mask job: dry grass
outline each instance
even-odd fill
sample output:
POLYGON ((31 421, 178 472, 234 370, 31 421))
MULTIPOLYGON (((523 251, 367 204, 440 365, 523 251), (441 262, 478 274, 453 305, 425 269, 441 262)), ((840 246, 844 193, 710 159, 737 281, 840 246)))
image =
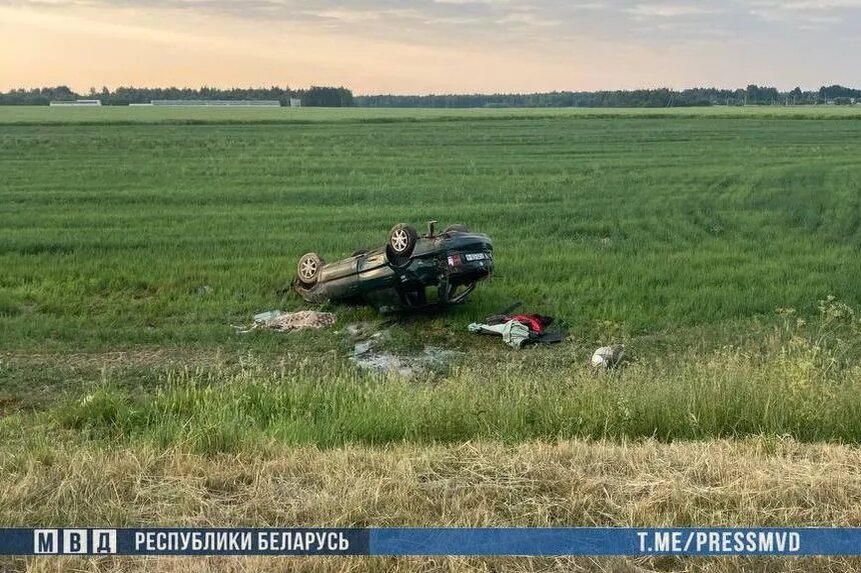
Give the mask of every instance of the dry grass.
MULTIPOLYGON (((788 525, 861 526, 861 450, 839 445, 803 445, 792 441, 759 439, 737 442, 608 444, 581 442, 518 445, 480 444, 423 448, 405 445, 386 449, 350 448, 322 451, 312 448, 273 448, 264 456, 199 457, 176 450, 165 452, 147 449, 108 451, 97 449, 56 447, 11 455, 0 461, 0 524, 6 526, 78 524, 84 525, 273 526, 366 526, 429 525, 437 526, 734 525, 769 526, 788 525)), ((37 571, 70 570, 163 571, 271 571, 295 569, 309 571, 417 570, 436 571, 844 571, 859 567, 855 560, 719 559, 366 559, 163 559, 43 560, 9 562, 7 566, 37 571)))
MULTIPOLYGON (((517 559, 435 558, 357 558, 157 558, 88 560, 71 558, 35 559, 17 564, 11 571, 25 571, 29 573, 67 572, 156 573, 205 573, 209 572, 230 573, 268 572, 338 573, 382 572, 391 573, 421 572, 426 573, 495 573, 500 572, 539 573, 564 572, 615 573, 688 572, 695 573, 813 573, 861 571, 861 562, 855 559, 793 558, 713 558, 709 559, 675 558, 626 559, 622 558, 521 558, 517 559)), ((0 572, 5 572, 0 564, 0 572)))

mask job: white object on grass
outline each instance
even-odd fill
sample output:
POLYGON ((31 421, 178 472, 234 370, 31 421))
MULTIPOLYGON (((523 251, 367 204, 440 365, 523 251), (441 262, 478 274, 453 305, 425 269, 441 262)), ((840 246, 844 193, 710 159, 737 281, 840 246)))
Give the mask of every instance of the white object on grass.
POLYGON ((591 360, 591 364, 593 368, 603 368, 608 369, 617 365, 620 361, 624 353, 624 345, 617 345, 598 348, 593 354, 591 360))

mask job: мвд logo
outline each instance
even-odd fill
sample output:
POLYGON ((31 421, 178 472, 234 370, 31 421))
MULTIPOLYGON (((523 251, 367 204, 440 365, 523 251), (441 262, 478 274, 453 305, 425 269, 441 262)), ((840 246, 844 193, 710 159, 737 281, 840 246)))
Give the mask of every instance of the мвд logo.
POLYGON ((117 550, 117 533, 115 529, 35 529, 33 540, 35 554, 56 554, 72 555, 77 554, 82 555, 115 554, 117 550))

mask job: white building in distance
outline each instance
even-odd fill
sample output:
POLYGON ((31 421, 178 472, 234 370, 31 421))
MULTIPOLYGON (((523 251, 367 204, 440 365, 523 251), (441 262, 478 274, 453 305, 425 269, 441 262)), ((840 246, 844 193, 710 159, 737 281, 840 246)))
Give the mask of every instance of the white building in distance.
POLYGON ((52 101, 48 103, 52 107, 100 107, 102 104, 101 100, 94 99, 92 100, 85 100, 63 101, 52 101))

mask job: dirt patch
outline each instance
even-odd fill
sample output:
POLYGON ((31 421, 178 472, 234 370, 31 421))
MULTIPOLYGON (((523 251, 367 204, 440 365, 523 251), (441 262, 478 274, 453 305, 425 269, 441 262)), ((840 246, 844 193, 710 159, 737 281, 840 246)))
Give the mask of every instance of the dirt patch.
POLYGON ((162 367, 167 364, 196 365, 214 364, 225 359, 227 355, 217 350, 207 351, 197 349, 192 352, 179 350, 151 349, 137 349, 138 350, 81 353, 12 353, 0 354, 0 363, 8 367, 25 365, 79 368, 116 368, 132 366, 147 366, 162 367))
POLYGON ((442 371, 458 358, 462 353, 455 351, 432 346, 426 346, 421 353, 406 355, 400 355, 385 351, 381 352, 369 351, 362 353, 354 353, 349 359, 360 367, 382 374, 394 373, 406 378, 413 378, 442 371))
MULTIPOLYGON (((457 360, 463 353, 458 351, 430 345, 425 345, 420 351, 412 352, 395 352, 385 348, 387 342, 391 341, 391 335, 388 329, 374 333, 364 340, 355 343, 348 359, 361 368, 385 375, 393 374, 406 378, 418 378, 442 372, 453 362, 457 360)), ((356 335, 363 332, 367 332, 367 327, 361 327, 357 325, 349 325, 346 330, 348 334, 356 335)))

